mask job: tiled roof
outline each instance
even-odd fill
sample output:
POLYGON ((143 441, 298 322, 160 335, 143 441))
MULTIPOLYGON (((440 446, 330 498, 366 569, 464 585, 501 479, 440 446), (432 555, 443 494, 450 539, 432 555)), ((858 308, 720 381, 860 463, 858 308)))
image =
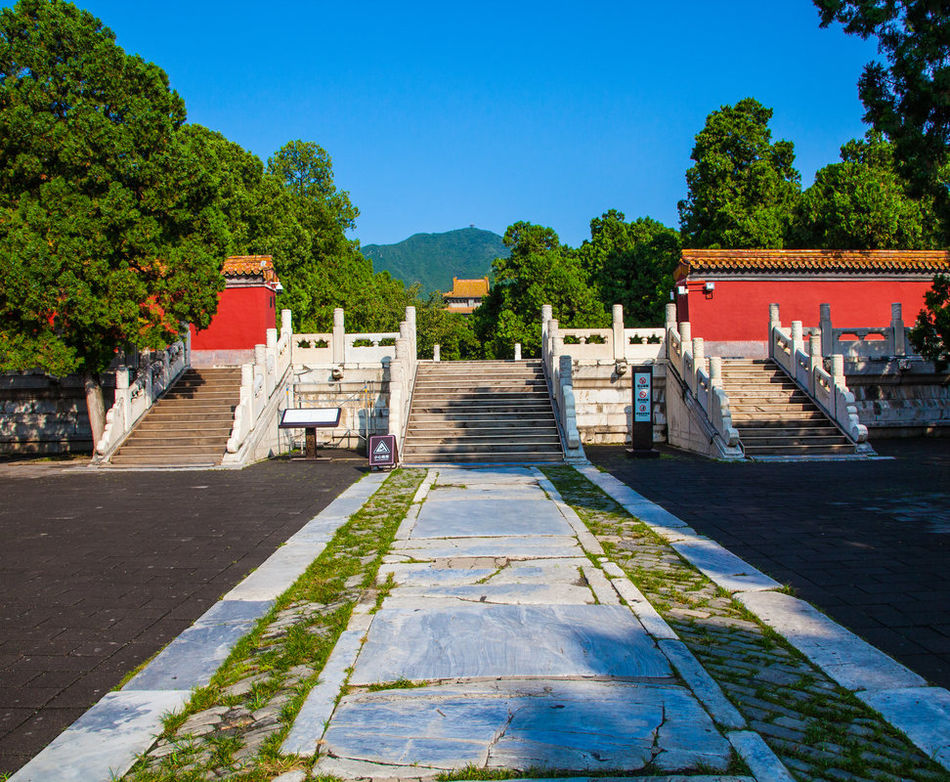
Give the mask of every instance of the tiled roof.
POLYGON ((688 249, 682 251, 676 279, 681 279, 692 273, 715 272, 733 273, 760 272, 811 273, 817 272, 870 273, 922 273, 931 274, 950 271, 950 251, 865 250, 704 250, 688 249))
POLYGON ((222 269, 223 277, 230 278, 262 277, 265 284, 277 284, 278 280, 271 255, 254 255, 252 256, 231 256, 225 260, 222 269))
POLYGON ((453 278, 453 290, 444 294, 445 297, 458 298, 480 298, 486 296, 489 292, 489 277, 484 277, 480 279, 465 279, 453 278))

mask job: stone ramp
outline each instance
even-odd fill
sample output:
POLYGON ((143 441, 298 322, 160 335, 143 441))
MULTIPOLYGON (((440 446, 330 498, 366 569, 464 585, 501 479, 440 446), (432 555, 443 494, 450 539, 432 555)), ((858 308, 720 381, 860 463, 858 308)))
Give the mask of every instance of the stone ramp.
MULTIPOLYGON (((469 769, 549 770, 561 774, 727 771, 733 758, 733 749, 692 691, 680 683, 668 658, 590 557, 604 553, 571 509, 545 492, 543 475, 529 468, 448 469, 430 473, 379 574, 379 582, 393 585, 377 613, 358 617, 351 631, 362 635, 343 698, 320 715, 307 700, 283 750, 317 757, 313 772, 345 778, 431 778, 442 772, 469 769)), ((325 693, 311 697, 327 702, 325 693)))

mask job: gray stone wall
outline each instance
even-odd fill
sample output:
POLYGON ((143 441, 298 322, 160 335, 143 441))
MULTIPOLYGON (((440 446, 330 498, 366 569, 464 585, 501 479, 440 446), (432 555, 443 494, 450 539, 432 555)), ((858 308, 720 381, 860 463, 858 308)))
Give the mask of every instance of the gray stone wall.
MULTIPOLYGON (((82 378, 74 375, 58 379, 39 373, 0 373, 0 454, 52 454, 93 452, 92 436, 87 413, 82 378)), ((114 397, 114 374, 102 377, 106 410, 111 407, 114 397)))
MULTIPOLYGON (((573 369, 573 382, 578 428, 582 442, 586 444, 629 444, 632 427, 632 409, 631 368, 618 375, 613 361, 575 362, 573 369)), ((665 442, 667 438, 667 426, 665 392, 666 388, 666 373, 664 364, 655 364, 654 369, 654 442, 665 442)))
POLYGON ((909 436, 924 434, 937 434, 950 435, 950 374, 945 373, 915 374, 887 373, 875 374, 847 374, 847 385, 854 395, 860 421, 869 429, 870 437, 909 436))
MULTIPOLYGON (((363 453, 368 436, 387 434, 389 419, 389 370, 378 364, 374 366, 345 366, 342 378, 333 378, 333 367, 318 367, 294 366, 294 407, 342 407, 340 425, 332 429, 317 430, 317 440, 320 448, 334 447, 358 450, 363 453)), ((304 435, 303 430, 293 430, 295 438, 302 444, 304 435)))

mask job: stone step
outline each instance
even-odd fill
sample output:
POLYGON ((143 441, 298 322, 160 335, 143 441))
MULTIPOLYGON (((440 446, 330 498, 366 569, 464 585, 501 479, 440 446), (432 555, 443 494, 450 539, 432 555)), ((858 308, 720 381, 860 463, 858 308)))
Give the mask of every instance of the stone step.
POLYGON ((139 426, 143 426, 148 423, 161 421, 165 425, 172 421, 179 421, 184 425, 194 422, 203 422, 216 423, 233 421, 233 405, 221 406, 217 411, 197 411, 154 408, 146 414, 139 426))
POLYGON ((761 421, 757 420, 750 424, 743 423, 734 425, 742 437, 762 435, 774 436, 778 435, 784 436, 816 435, 820 436, 841 435, 840 431, 835 426, 827 424, 825 419, 814 419, 799 422, 794 425, 790 426, 788 421, 761 421))
POLYGON ((221 460, 220 455, 197 455, 179 454, 173 459, 162 457, 155 457, 148 455, 136 456, 120 455, 116 454, 110 461, 110 466, 117 467, 132 467, 139 468, 148 467, 155 468, 215 466, 219 464, 221 460))
POLYGON ((741 442, 747 450, 751 447, 768 446, 814 446, 837 445, 849 445, 847 439, 839 433, 828 435, 773 435, 751 434, 744 431, 740 433, 741 442))
POLYGON ((563 461, 563 456, 560 452, 556 453, 528 451, 499 454, 488 454, 466 453, 447 454, 417 451, 402 454, 402 464, 454 464, 458 463, 477 464, 521 464, 544 463, 558 463, 563 461))
POLYGON ((485 393, 508 392, 539 392, 547 393, 547 386, 544 380, 531 380, 519 381, 470 379, 447 380, 436 382, 416 382, 415 393, 449 393, 472 392, 485 393))
POLYGON ((516 444, 429 444, 418 446, 408 443, 404 451, 404 456, 425 454, 432 455, 448 455, 457 456, 461 455, 484 456, 493 455, 497 456, 524 453, 533 453, 555 455, 562 458, 560 446, 552 446, 547 443, 524 442, 516 444))
POLYGON ((477 430, 507 432, 513 429, 523 429, 556 428, 554 416, 526 419, 520 416, 501 420, 493 417, 487 417, 480 419, 449 419, 435 416, 423 418, 409 418, 409 432, 416 432, 455 430, 477 430))
POLYGON ((161 433, 157 432, 151 433, 137 433, 134 442, 130 440, 128 445, 123 445, 122 450, 141 448, 193 446, 206 446, 206 450, 220 447, 222 451, 230 434, 229 430, 223 434, 214 432, 204 434, 186 433, 179 431, 161 433))
POLYGON ((179 455, 191 455, 202 454, 216 457, 219 463, 225 451, 224 444, 219 448, 208 445, 170 444, 156 444, 140 445, 130 442, 120 449, 119 456, 129 456, 147 454, 165 457, 175 457, 179 455))
POLYGON ((827 455, 842 455, 855 453, 855 447, 850 443, 838 445, 787 445, 753 446, 744 447, 745 456, 804 456, 827 455))

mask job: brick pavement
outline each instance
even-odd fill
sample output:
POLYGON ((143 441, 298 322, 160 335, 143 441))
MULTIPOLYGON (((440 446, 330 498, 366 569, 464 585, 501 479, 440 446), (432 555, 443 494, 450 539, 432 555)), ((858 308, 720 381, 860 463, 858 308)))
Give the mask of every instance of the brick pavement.
POLYGON ((240 471, 132 472, 62 469, 57 463, 0 465, 0 668, 0 775, 19 768, 128 673, 167 644, 365 471, 364 459, 315 463, 278 461, 262 463, 240 471))
POLYGON ((759 463, 719 463, 668 449, 661 460, 629 460, 622 448, 610 446, 587 447, 590 460, 780 582, 790 584, 801 597, 939 686, 950 687, 950 490, 950 439, 913 439, 875 442, 877 452, 895 459, 861 462, 759 463))

